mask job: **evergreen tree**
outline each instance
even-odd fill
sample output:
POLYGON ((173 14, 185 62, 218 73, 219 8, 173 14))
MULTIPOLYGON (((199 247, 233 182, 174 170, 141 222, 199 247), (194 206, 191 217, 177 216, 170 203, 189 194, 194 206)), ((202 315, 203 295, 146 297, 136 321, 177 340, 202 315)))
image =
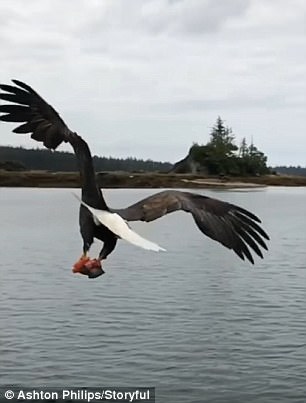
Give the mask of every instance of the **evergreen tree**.
POLYGON ((256 146, 254 146, 253 142, 252 142, 248 149, 248 158, 250 174, 259 175, 266 174, 270 171, 269 170, 267 166, 267 158, 264 154, 264 153, 258 150, 256 146))
POLYGON ((235 153, 237 147, 234 142, 235 137, 234 136, 231 128, 225 126, 223 121, 220 116, 217 119, 216 124, 214 125, 210 134, 210 140, 207 144, 209 156, 206 160, 209 171, 213 174, 237 174, 237 167, 235 153))
POLYGON ((243 158, 248 155, 248 148, 247 144, 246 139, 244 136, 243 138, 240 145, 239 152, 239 157, 243 158))
POLYGON ((236 151, 237 147, 234 143, 235 138, 232 132, 231 128, 225 126, 220 116, 217 119, 216 124, 214 125, 210 134, 210 140, 208 143, 209 146, 211 146, 217 156, 218 155, 224 157, 229 157, 233 155, 234 151, 236 151))

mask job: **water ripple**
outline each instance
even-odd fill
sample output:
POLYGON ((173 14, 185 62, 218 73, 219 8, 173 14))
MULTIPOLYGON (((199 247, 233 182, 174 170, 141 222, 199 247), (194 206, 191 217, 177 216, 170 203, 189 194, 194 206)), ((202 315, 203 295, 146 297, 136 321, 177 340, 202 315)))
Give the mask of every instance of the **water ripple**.
MULTIPOLYGON (((187 215, 177 214, 147 225, 137 222, 135 229, 166 247, 168 253, 154 254, 121 243, 105 264, 106 275, 94 281, 71 275, 71 263, 80 255, 81 243, 78 233, 77 207, 68 190, 40 189, 1 189, 0 197, 1 241, 3 252, 1 263, 0 324, 1 384, 23 384, 31 387, 54 386, 154 385, 158 402, 259 402, 306 402, 306 345, 305 298, 306 292, 305 225, 301 223, 306 215, 306 191, 302 189, 281 189, 252 193, 218 192, 217 196, 253 210, 262 218, 271 237, 270 251, 265 260, 256 262, 255 269, 237 260, 231 253, 200 235, 187 215)), ((147 190, 107 190, 106 197, 117 206, 154 192, 147 190)), ((214 191, 204 193, 215 196, 214 191)))

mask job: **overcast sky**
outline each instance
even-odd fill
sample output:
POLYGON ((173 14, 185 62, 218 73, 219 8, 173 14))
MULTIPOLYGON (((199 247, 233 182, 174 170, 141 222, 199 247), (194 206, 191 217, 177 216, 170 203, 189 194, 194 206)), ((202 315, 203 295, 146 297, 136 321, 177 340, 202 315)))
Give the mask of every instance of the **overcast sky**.
MULTIPOLYGON (((306 165, 306 0, 21 0, 0 0, 1 82, 7 83, 12 77, 27 82, 57 109, 71 129, 82 135, 89 143, 93 154, 120 157, 132 156, 174 162, 184 157, 193 142, 206 143, 211 129, 218 115, 232 128, 238 143, 244 136, 268 155, 270 165, 281 164, 306 165)), ((4 123, 0 125, 0 144, 30 147, 38 145, 24 135, 15 135, 10 132, 12 125, 4 123)))

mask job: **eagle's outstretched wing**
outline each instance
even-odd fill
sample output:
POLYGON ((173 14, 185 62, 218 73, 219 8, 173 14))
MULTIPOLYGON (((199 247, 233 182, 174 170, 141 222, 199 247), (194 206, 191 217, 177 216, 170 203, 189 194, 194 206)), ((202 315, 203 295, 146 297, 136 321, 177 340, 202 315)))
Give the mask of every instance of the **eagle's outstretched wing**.
POLYGON ((13 122, 24 123, 14 129, 13 132, 18 133, 31 133, 31 137, 35 140, 43 143, 48 149, 55 149, 64 141, 68 141, 67 135, 71 132, 59 115, 47 102, 28 85, 18 80, 12 80, 17 86, 7 85, 0 85, 0 89, 5 92, 0 92, 0 99, 11 102, 13 104, 0 105, 0 120, 8 122, 13 122))
POLYGON ((226 202, 192 193, 168 190, 158 193, 144 199, 124 209, 110 210, 117 213, 123 218, 128 221, 152 221, 174 211, 182 210, 191 213, 197 226, 204 234, 228 248, 233 250, 243 261, 246 257, 253 265, 254 261, 250 249, 254 251, 258 256, 263 257, 260 247, 267 250, 267 246, 264 240, 269 240, 269 237, 259 224, 261 221, 252 213, 238 206, 226 202))
POLYGON ((35 91, 29 85, 17 80, 12 80, 15 85, 0 84, 0 99, 11 102, 8 104, 0 105, 0 121, 19 123, 23 123, 15 128, 13 132, 22 134, 31 133, 31 138, 44 144, 44 146, 50 149, 55 149, 63 142, 69 142, 73 148, 78 162, 81 175, 83 181, 89 189, 96 189, 95 176, 91 154, 87 143, 78 135, 71 131, 54 108, 50 105, 35 91))

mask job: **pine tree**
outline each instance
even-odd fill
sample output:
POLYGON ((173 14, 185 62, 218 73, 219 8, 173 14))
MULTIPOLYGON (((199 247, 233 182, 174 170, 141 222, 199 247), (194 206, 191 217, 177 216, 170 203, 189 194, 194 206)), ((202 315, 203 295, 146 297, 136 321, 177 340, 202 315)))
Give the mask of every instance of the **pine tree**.
POLYGON ((248 148, 247 144, 246 139, 244 136, 243 138, 240 145, 239 152, 239 157, 243 158, 248 155, 248 148))
POLYGON ((233 155, 234 151, 236 151, 237 147, 234 143, 235 136, 233 134, 231 128, 225 127, 224 123, 219 115, 217 119, 216 123, 213 127, 210 136, 211 138, 208 145, 212 147, 217 155, 224 157, 229 157, 233 155))

